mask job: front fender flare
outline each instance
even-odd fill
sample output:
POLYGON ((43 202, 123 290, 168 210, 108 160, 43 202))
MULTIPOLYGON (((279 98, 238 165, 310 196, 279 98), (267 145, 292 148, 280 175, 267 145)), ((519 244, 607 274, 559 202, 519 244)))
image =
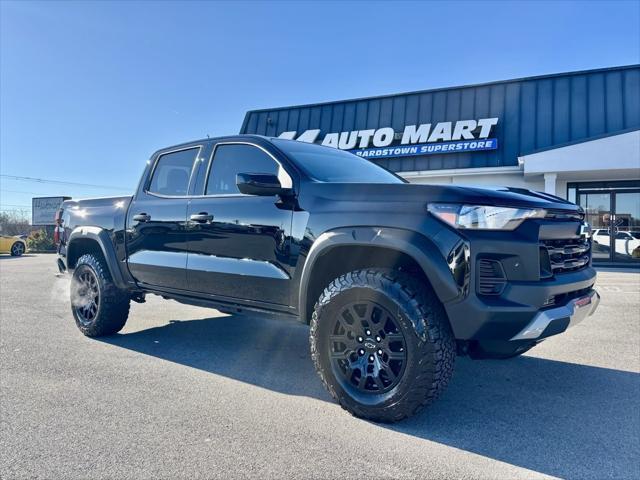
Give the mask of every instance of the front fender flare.
POLYGON ((70 257, 73 251, 74 241, 76 242, 80 239, 88 239, 96 242, 100 247, 113 281, 118 288, 126 289, 127 285, 123 277, 112 240, 109 232, 101 227, 89 226, 79 226, 72 231, 67 242, 67 258, 70 257))
POLYGON ((439 300, 443 303, 453 300, 461 294, 460 288, 454 279, 450 270, 441 252, 432 241, 422 234, 412 231, 402 229, 382 227, 352 227, 332 230, 324 233, 317 238, 310 249, 305 262, 301 276, 298 303, 298 309, 300 316, 303 320, 308 318, 307 305, 307 292, 313 273, 315 263, 321 256, 337 246, 373 246, 386 248, 399 251, 410 256, 421 267, 432 286, 439 300))

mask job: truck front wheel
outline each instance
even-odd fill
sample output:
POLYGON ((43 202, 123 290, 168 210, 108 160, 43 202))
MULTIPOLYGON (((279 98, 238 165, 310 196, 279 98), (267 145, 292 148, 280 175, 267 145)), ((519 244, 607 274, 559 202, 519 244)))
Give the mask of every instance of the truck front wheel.
POLYGON ((110 274, 105 262, 100 256, 92 254, 84 254, 78 260, 72 278, 70 291, 72 312, 77 326, 84 335, 91 337, 96 337, 110 335, 118 332, 124 327, 129 313, 130 303, 130 298, 128 294, 120 289, 112 282, 110 274))
POLYGON ((311 322, 310 341, 312 358, 316 369, 329 393, 345 409, 356 416, 379 422, 394 422, 410 416, 436 399, 451 379, 456 351, 456 345, 444 309, 429 286, 420 283, 410 276, 401 272, 386 270, 369 269, 351 272, 337 278, 324 290, 315 307, 311 322))

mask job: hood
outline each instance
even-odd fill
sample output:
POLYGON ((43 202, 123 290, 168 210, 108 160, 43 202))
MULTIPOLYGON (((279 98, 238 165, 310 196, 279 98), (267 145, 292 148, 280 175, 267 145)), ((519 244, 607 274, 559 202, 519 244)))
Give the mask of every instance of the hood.
POLYGON ((583 212, 582 208, 557 196, 521 188, 504 187, 442 185, 430 185, 405 183, 399 184, 319 183, 313 183, 311 187, 315 194, 338 200, 346 200, 392 202, 411 202, 420 201, 426 203, 460 203, 509 207, 534 208, 572 212, 583 212))

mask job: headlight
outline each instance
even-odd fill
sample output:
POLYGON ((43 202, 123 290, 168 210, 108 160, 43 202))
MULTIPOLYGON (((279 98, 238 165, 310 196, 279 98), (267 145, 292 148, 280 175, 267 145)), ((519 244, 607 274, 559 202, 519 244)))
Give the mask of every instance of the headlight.
POLYGON ((532 218, 543 218, 546 214, 544 209, 513 208, 492 206, 475 205, 434 203, 428 205, 428 211, 436 217, 457 228, 464 229, 499 230, 513 230, 519 226, 525 219, 532 218))

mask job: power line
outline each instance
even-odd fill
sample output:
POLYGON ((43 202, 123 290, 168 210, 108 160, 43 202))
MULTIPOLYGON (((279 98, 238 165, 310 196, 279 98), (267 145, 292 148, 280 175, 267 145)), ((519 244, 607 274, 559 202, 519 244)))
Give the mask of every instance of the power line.
POLYGON ((10 193, 27 194, 31 195, 52 196, 61 196, 59 195, 42 193, 40 192, 26 191, 20 190, 16 190, 4 189, 4 188, 0 190, 0 193, 10 193))
POLYGON ((2 203, 0 201, 0 206, 20 207, 28 208, 32 208, 32 206, 30 205, 12 204, 8 204, 2 203))
POLYGON ((88 187, 106 189, 126 191, 130 191, 131 189, 121 187, 111 186, 92 184, 88 184, 76 182, 71 182, 55 180, 44 179, 32 177, 26 177, 1 174, 0 177, 8 179, 22 181, 31 182, 46 183, 62 185, 88 187))

